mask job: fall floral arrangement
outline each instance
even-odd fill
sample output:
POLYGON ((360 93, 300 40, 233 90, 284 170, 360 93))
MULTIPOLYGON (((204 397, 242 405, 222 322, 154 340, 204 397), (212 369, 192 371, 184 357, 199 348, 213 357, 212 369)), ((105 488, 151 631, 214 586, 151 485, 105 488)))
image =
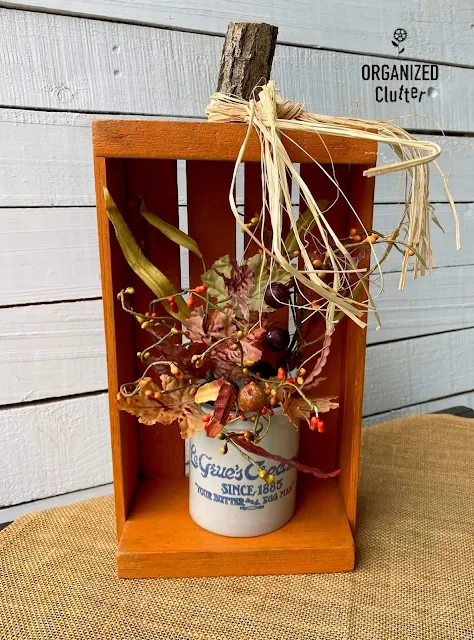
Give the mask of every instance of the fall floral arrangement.
MULTIPOLYGON (((458 249, 460 245, 456 210, 445 178, 435 160, 441 151, 435 143, 418 140, 393 123, 332 117, 307 113, 301 104, 281 99, 272 80, 250 102, 225 94, 214 94, 206 112, 209 120, 216 122, 244 122, 249 127, 237 159, 229 195, 230 208, 249 242, 241 262, 224 255, 207 268, 200 250, 193 239, 146 209, 145 203, 139 203, 141 215, 167 237, 203 259, 202 283, 178 292, 168 278, 143 255, 107 189, 105 193, 106 210, 128 263, 155 295, 147 310, 133 308, 133 288, 127 287, 118 294, 124 312, 132 314, 150 335, 150 347, 137 354, 145 367, 140 379, 122 386, 117 397, 120 408, 137 416, 146 425, 178 423, 183 439, 202 431, 223 441, 220 453, 225 454, 230 446, 236 447, 252 464, 259 465, 248 454, 273 458, 323 478, 332 475, 277 456, 258 445, 272 427, 272 417, 278 410, 298 429, 300 421, 313 431, 324 432, 322 414, 338 407, 337 398, 321 396, 318 390, 336 326, 344 316, 364 328, 366 313, 377 311, 368 286, 373 273, 382 274, 381 266, 394 248, 402 254, 400 289, 404 287, 409 268, 416 277, 432 270, 433 262, 430 241, 430 222, 440 225, 428 200, 429 162, 440 172, 454 216, 458 249), (360 224, 345 237, 337 237, 326 215, 334 203, 317 201, 293 164, 282 141, 290 130, 376 141, 391 146, 399 161, 365 170, 366 177, 404 170, 407 188, 403 213, 395 229, 387 235, 365 227, 333 177, 326 172, 360 224), (259 134, 261 149, 263 208, 246 224, 236 206, 234 188, 237 174, 252 128, 259 134), (287 178, 299 185, 300 197, 309 208, 298 217, 293 210, 287 178), (253 428, 243 433, 232 426, 245 420, 253 422, 253 428), (375 264, 369 267, 371 255, 375 264)), ((261 475, 270 484, 275 480, 262 468, 261 475)))
MULTIPOLYGON (((337 398, 321 396, 318 387, 330 349, 333 331, 343 312, 336 314, 333 323, 328 324, 327 317, 331 301, 310 291, 262 249, 239 262, 227 255, 218 259, 207 270, 205 264, 199 285, 178 292, 166 276, 150 263, 139 248, 111 196, 105 191, 106 209, 126 258, 132 268, 156 295, 146 310, 133 308, 134 289, 128 286, 117 294, 124 312, 133 315, 150 337, 150 346, 136 355, 143 364, 143 373, 138 380, 122 385, 116 399, 120 408, 138 417, 139 422, 149 425, 178 423, 183 439, 204 430, 208 436, 222 439, 221 453, 226 455, 229 445, 237 448, 248 461, 258 467, 262 478, 271 484, 275 480, 249 454, 279 460, 322 478, 335 475, 272 454, 258 445, 272 427, 272 416, 279 411, 298 429, 300 424, 316 432, 325 432, 322 414, 338 407, 337 398), (252 429, 243 432, 235 427, 241 421, 252 421, 252 429)), ((299 217, 295 228, 286 235, 283 245, 288 262, 296 265, 301 258, 298 244, 302 242, 327 296, 335 289, 334 260, 342 275, 337 284, 337 295, 353 302, 371 272, 365 265, 375 246, 384 245, 384 254, 377 262, 383 261, 393 246, 414 256, 417 250, 395 235, 385 236, 374 231, 351 229, 348 238, 335 238, 331 243, 332 257, 315 231, 315 221, 309 210, 299 217)), ((141 203, 140 214, 169 238, 203 259, 200 249, 192 238, 153 214, 141 203)), ((266 233, 263 216, 256 215, 245 227, 264 237, 266 233)), ((318 201, 318 207, 324 210, 329 203, 318 201)))

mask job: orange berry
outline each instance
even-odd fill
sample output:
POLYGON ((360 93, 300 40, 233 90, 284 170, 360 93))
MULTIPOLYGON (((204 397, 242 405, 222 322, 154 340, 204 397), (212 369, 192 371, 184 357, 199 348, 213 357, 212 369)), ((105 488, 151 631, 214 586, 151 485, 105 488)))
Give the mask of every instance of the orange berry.
POLYGON ((173 296, 169 296, 167 299, 168 302, 170 303, 174 302, 174 298, 173 296))
POLYGON ((175 301, 173 300, 174 301, 170 302, 170 308, 171 312, 176 313, 178 312, 178 307, 175 301))
POLYGON ((282 380, 284 379, 286 374, 285 370, 281 367, 278 369, 277 376, 280 380, 282 380))
POLYGON ((318 268, 322 266, 323 262, 319 259, 314 259, 312 263, 315 268, 318 268))
POLYGON ((315 430, 317 427, 318 422, 318 418, 314 416, 313 416, 310 421, 310 428, 311 430, 315 430))
POLYGON ((351 228, 353 229, 350 229, 349 234, 351 237, 355 237, 353 236, 357 235, 357 230, 355 228, 351 228))
POLYGON ((123 398, 123 394, 120 392, 118 392, 116 397, 117 401, 121 401, 123 398))
POLYGON ((205 423, 209 422, 212 416, 210 415, 212 414, 203 414, 201 418, 204 423, 205 423))
POLYGON ((318 432, 323 433, 324 431, 324 423, 323 421, 318 419, 317 424, 317 428, 318 432))
POLYGON ((187 303, 186 303, 189 309, 193 309, 195 304, 195 299, 193 294, 191 293, 188 298, 187 303))
POLYGON ((195 292, 199 294, 205 294, 207 291, 207 287, 204 285, 200 285, 195 288, 195 292))
POLYGON ((354 243, 358 243, 361 242, 362 239, 360 235, 354 235, 353 237, 352 235, 352 240, 354 243))
POLYGON ((162 397, 162 392, 160 391, 156 391, 154 394, 154 399, 156 400, 160 400, 162 397))

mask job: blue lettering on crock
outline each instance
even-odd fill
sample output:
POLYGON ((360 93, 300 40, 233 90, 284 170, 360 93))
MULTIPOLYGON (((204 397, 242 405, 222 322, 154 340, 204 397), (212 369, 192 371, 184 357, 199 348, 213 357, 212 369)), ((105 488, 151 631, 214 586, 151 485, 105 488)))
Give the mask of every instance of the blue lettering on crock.
MULTIPOLYGON (((215 477, 225 480, 241 481, 244 477, 250 481, 254 481, 258 479, 258 470, 252 463, 243 468, 238 465, 231 467, 226 467, 212 462, 213 458, 203 453, 198 455, 196 445, 192 444, 191 448, 190 457, 191 463, 196 470, 197 468, 203 478, 207 478, 208 476, 215 477)), ((268 473, 276 476, 280 476, 292 468, 290 464, 280 463, 267 469, 268 473)), ((263 459, 255 461, 260 467, 265 468, 263 459)))

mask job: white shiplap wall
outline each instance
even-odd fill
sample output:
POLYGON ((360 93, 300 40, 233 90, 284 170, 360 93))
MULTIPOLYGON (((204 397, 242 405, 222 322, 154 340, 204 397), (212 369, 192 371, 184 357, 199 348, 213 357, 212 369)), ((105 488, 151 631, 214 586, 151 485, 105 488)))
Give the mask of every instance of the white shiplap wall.
MULTIPOLYGON (((216 78, 223 35, 229 20, 259 20, 279 25, 280 33, 273 73, 283 94, 306 103, 309 110, 374 118, 405 116, 402 125, 429 133, 443 148, 442 167, 450 173, 450 185, 459 208, 465 249, 457 254, 442 182, 434 174, 431 195, 447 233, 433 232, 437 267, 432 278, 409 282, 405 293, 397 292, 397 273, 387 274, 379 307, 385 327, 379 333, 370 325, 364 410, 367 424, 416 411, 431 411, 454 404, 472 404, 474 397, 474 254, 474 157, 472 104, 474 96, 474 8, 469 0, 408 0, 324 2, 317 0, 233 3, 223 0, 190 1, 184 5, 157 0, 66 0, 30 0, 26 2, 3 2, 0 11, 0 143, 0 267, 1 271, 0 356, 0 508, 107 483, 111 480, 103 335, 91 156, 90 121, 98 117, 202 117, 216 78), (361 65, 389 63, 395 52, 390 40, 395 27, 405 27, 409 33, 404 56, 440 63, 439 80, 417 83, 431 94, 420 106, 376 103, 373 82, 361 82, 361 65), (449 135, 442 138, 438 125, 449 135)), ((401 191, 397 175, 377 180, 374 228, 387 231, 398 214, 401 191)))

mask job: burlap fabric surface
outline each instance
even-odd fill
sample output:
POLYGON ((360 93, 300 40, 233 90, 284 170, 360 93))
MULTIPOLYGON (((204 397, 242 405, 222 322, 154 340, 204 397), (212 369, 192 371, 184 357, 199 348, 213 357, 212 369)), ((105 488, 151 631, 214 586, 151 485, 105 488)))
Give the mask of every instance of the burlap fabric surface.
POLYGON ((112 497, 106 497, 23 517, 0 534, 0 640, 20 639, 143 640, 222 640, 265 639, 271 640, 418 639, 474 640, 474 511, 473 506, 474 420, 428 415, 400 419, 364 430, 358 535, 358 560, 356 572, 350 574, 161 580, 118 580, 115 576, 115 546, 112 497))

